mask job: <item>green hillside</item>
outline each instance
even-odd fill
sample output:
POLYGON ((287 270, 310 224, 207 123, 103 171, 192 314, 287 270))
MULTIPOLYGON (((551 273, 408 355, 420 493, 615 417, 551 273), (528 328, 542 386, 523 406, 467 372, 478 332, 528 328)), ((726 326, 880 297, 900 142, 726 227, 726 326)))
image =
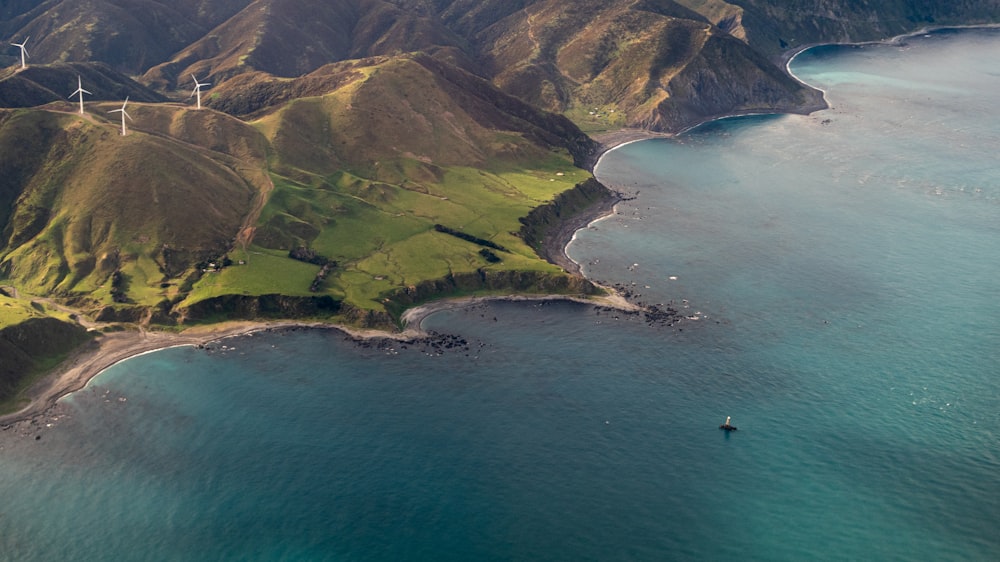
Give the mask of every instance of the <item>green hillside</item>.
MULTIPOLYGON (((6 156, 0 164, 0 199, 10 211, 1 216, 0 273, 28 293, 87 297, 98 302, 110 302, 112 295, 111 276, 118 271, 129 288, 128 297, 118 299, 147 303, 169 294, 170 288, 157 289, 198 262, 227 252, 254 198, 254 189, 221 158, 196 146, 139 131, 120 137, 115 124, 101 120, 100 114, 114 106, 100 107, 97 119, 43 110, 19 110, 0 112, 0 148, 6 156)), ((129 113, 138 120, 146 117, 147 109, 137 104, 129 113)))
POLYGON ((40 303, 10 296, 4 288, 0 287, 0 359, 0 414, 4 414, 21 406, 16 397, 39 376, 59 363, 76 347, 91 339, 86 331, 74 322, 64 313, 40 303))
MULTIPOLYGON (((250 249, 234 254, 248 264, 203 277, 182 307, 225 294, 326 294, 352 308, 381 314, 387 312, 385 303, 393 294, 432 280, 475 271, 531 271, 543 276, 565 276, 561 269, 542 261, 517 235, 520 217, 591 176, 575 166, 570 149, 589 149, 589 143, 578 131, 565 139, 530 123, 546 117, 480 82, 480 97, 469 87, 457 88, 455 81, 477 81, 469 75, 442 76, 440 65, 431 59, 409 56, 372 60, 369 66, 354 66, 350 79, 335 78, 330 93, 294 99, 252 122, 269 140, 273 151, 270 168, 275 188, 260 216, 250 249), (290 260, 288 252, 301 247, 336 263, 316 290, 309 290, 321 266, 290 260), (434 230, 438 223, 504 248, 492 262, 481 254, 484 246, 434 230), (520 117, 497 110, 498 106, 525 113, 520 117), (273 275, 279 268, 286 272, 281 278, 273 275)), ((271 91, 275 99, 283 98, 282 91, 259 84, 258 91, 271 91)), ((295 89, 308 86, 271 79, 284 88, 295 89)), ((238 94, 221 88, 219 104, 238 94)), ((301 80, 315 89, 316 75, 301 80)), ((561 126, 572 133, 574 126, 564 121, 561 126)))
MULTIPOLYGON (((255 98, 256 119, 244 121, 222 113, 173 104, 129 104, 128 135, 121 136, 113 104, 89 104, 86 116, 66 112, 64 104, 0 112, 0 148, 7 156, 0 164, 0 276, 27 294, 55 295, 102 319, 169 323, 234 313, 226 298, 295 297, 275 314, 297 314, 302 302, 336 303, 326 308, 385 325, 401 311, 392 299, 409 288, 457 275, 512 271, 532 274, 513 284, 492 281, 443 289, 440 295, 471 291, 528 290, 547 279, 568 277, 561 269, 542 260, 518 237, 522 216, 592 176, 576 166, 591 155, 594 144, 566 119, 542 112, 501 92, 483 80, 428 56, 381 57, 352 65, 349 76, 330 68, 293 81, 257 74, 248 86, 266 94, 255 98), (465 238, 442 232, 438 224, 464 234, 465 238), (288 88, 299 93, 288 102, 288 88)), ((220 105, 242 96, 245 89, 223 86, 214 92, 220 105)), ((564 281, 553 284, 575 292, 593 289, 564 281)))

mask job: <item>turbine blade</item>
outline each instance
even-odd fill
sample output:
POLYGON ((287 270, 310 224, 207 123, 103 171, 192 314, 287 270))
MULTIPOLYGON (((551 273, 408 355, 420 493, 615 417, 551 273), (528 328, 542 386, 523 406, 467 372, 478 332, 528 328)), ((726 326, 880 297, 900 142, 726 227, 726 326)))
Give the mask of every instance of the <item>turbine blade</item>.
POLYGON ((122 111, 123 115, 129 119, 129 120, 133 120, 129 114, 123 110, 122 111))
POLYGON ((83 93, 85 93, 89 95, 93 95, 92 93, 86 90, 81 88, 79 91, 83 93))

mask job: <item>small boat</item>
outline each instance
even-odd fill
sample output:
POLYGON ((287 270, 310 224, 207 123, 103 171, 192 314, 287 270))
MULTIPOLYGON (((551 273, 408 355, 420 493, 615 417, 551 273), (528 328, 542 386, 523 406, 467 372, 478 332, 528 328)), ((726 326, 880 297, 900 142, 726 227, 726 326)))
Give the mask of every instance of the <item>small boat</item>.
POLYGON ((720 429, 727 431, 736 431, 738 428, 730 424, 732 418, 728 415, 724 424, 719 426, 720 429))

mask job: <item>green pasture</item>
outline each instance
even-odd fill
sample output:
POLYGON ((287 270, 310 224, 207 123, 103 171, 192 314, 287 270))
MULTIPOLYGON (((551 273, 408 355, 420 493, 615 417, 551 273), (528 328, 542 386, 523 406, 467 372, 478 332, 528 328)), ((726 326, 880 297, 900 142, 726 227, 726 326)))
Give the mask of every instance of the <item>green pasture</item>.
MULTIPOLYGON (((552 158, 523 167, 489 171, 468 167, 439 168, 433 176, 419 169, 423 163, 405 158, 391 164, 424 181, 408 180, 395 184, 377 181, 343 170, 326 177, 305 175, 295 179, 273 174, 275 188, 259 219, 258 232, 248 265, 230 267, 219 273, 205 274, 185 303, 225 294, 274 294, 309 295, 308 288, 320 267, 289 259, 286 252, 300 245, 338 263, 322 285, 322 292, 345 300, 350 306, 379 311, 384 294, 429 280, 482 269, 558 272, 558 268, 542 260, 517 236, 522 218, 535 208, 590 177, 590 173, 574 167, 568 155, 553 152, 552 158), (495 252, 502 260, 492 265, 480 254, 480 245, 433 230, 436 223, 503 246, 508 252, 495 252)), ((231 257, 241 259, 239 249, 231 257)))
POLYGON ((234 264, 217 272, 205 272, 181 305, 187 306, 209 298, 225 295, 249 295, 282 294, 294 296, 302 296, 313 295, 309 291, 309 287, 320 268, 315 265, 306 263, 289 258, 286 252, 252 246, 244 253, 238 250, 233 253, 234 261, 245 260, 243 265, 234 264))

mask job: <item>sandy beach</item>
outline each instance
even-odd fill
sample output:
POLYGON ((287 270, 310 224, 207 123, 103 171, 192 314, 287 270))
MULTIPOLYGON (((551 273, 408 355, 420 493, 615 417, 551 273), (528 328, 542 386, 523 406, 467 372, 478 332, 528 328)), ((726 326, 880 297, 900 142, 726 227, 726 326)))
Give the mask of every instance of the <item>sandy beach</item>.
POLYGON ((84 388, 89 380, 107 368, 119 362, 144 353, 176 346, 205 344, 217 340, 266 328, 266 324, 231 323, 208 327, 196 327, 180 333, 173 333, 143 330, 114 332, 103 334, 74 351, 57 369, 33 385, 24 396, 31 402, 20 411, 0 416, 0 425, 6 425, 40 415, 53 406, 62 396, 84 388))
POLYGON ((135 330, 105 333, 77 349, 58 368, 35 383, 23 396, 30 402, 21 410, 0 416, 0 429, 43 416, 64 396, 84 388, 91 379, 115 364, 146 353, 181 346, 207 345, 224 339, 262 331, 301 328, 337 330, 356 340, 389 339, 408 341, 428 336, 419 326, 426 317, 438 311, 454 309, 489 301, 503 300, 518 301, 565 300, 635 311, 640 308, 611 291, 608 296, 588 298, 558 295, 475 297, 456 299, 443 299, 412 308, 403 315, 404 329, 398 332, 375 330, 362 330, 331 323, 282 321, 270 322, 240 321, 193 327, 178 333, 161 331, 135 330))

